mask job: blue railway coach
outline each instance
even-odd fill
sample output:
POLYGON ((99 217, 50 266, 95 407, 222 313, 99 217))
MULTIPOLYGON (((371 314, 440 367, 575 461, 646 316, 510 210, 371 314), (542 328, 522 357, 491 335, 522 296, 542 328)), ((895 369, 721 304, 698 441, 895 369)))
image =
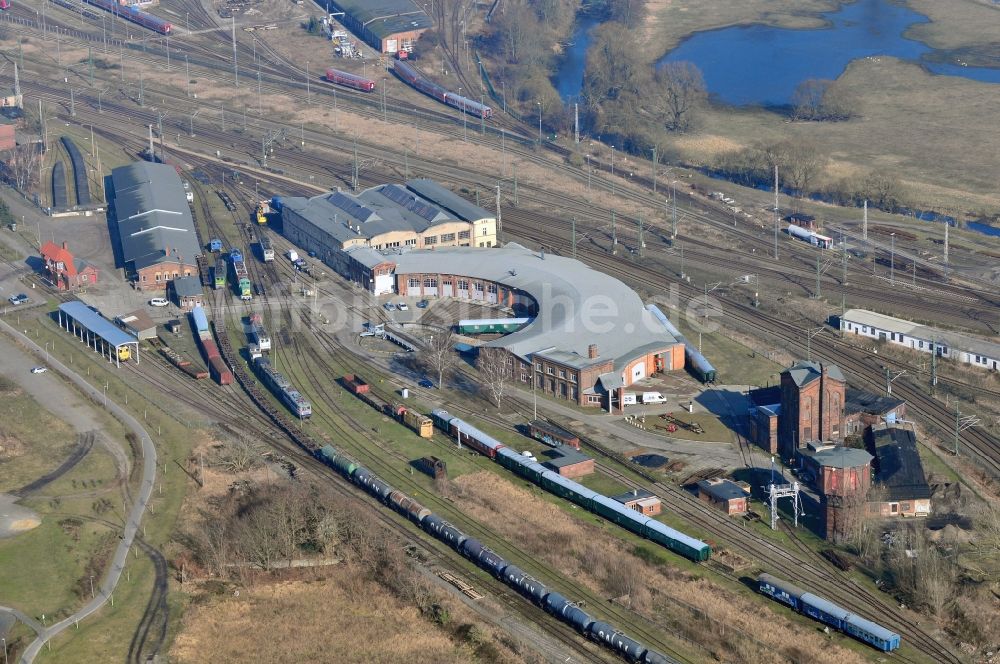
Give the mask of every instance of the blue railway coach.
POLYGON ((900 645, 900 636, 890 630, 851 612, 825 599, 808 592, 788 582, 768 574, 761 574, 758 578, 758 590, 762 593, 793 608, 797 611, 818 621, 831 626, 878 649, 886 652, 896 650, 900 645))

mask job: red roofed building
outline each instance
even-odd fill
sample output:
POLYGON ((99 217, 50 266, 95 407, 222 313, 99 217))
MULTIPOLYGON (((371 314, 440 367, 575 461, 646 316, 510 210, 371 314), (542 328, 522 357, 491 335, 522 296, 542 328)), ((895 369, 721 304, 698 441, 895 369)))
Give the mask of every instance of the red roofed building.
POLYGON ((97 268, 91 264, 81 259, 76 259, 68 249, 67 243, 63 242, 61 246, 52 242, 48 242, 42 247, 41 256, 45 266, 45 270, 51 280, 59 290, 70 290, 96 284, 98 276, 97 268))

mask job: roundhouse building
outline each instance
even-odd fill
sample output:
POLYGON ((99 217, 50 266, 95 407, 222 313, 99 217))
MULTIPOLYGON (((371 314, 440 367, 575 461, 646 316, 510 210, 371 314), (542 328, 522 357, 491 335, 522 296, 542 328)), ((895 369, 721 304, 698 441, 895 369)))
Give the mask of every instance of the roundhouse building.
POLYGON ((514 380, 535 385, 536 390, 586 406, 619 408, 624 388, 655 373, 684 369, 684 348, 643 305, 638 295, 622 282, 570 258, 548 255, 511 243, 487 252, 461 247, 443 248, 432 251, 409 251, 393 256, 396 293, 412 297, 451 297, 499 304, 531 315, 534 321, 517 331, 485 344, 506 349, 511 355, 509 362, 514 380))

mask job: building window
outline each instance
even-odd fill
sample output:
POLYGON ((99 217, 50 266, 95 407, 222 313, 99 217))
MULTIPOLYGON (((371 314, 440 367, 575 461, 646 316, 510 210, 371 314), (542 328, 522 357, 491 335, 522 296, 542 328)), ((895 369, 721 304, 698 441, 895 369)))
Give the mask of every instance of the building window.
POLYGON ((537 375, 536 386, 539 389, 544 389, 544 379, 540 374, 538 377, 537 375))
POLYGON ((450 242, 454 241, 456 236, 455 233, 445 233, 440 236, 440 240, 443 244, 445 242, 450 242))
POLYGON ((144 282, 148 279, 147 278, 146 275, 141 275, 141 281, 144 282))
POLYGON ((549 379, 549 391, 555 394, 555 380, 553 379, 549 379))
POLYGON ((552 367, 547 367, 546 372, 546 373, 550 375, 554 375, 554 368, 552 367))
POLYGON ((561 383, 560 386, 560 392, 562 397, 565 398, 568 396, 568 391, 567 386, 565 383, 561 383))
POLYGON ((458 232, 458 239, 461 240, 466 240, 470 239, 471 234, 470 231, 466 230, 467 231, 462 231, 458 232))
POLYGON ((469 283, 467 280, 463 279, 459 279, 458 282, 458 290, 461 290, 468 291, 469 287, 469 283))
POLYGON ((417 240, 416 238, 413 238, 405 240, 405 245, 408 246, 413 246, 417 244, 417 240))
POLYGON ((537 363, 536 362, 535 367, 537 371, 542 371, 543 369, 543 367, 541 363, 537 363))
POLYGON ((559 377, 565 379, 566 377, 566 372, 564 369, 560 369, 559 372, 559 377))
POLYGON ((488 292, 491 294, 495 294, 498 292, 497 289, 497 285, 494 283, 489 283, 488 286, 488 292))
POLYGON ((576 383, 577 381, 577 376, 575 373, 571 373, 570 372, 569 377, 570 382, 576 383))
POLYGON ((427 245, 432 245, 436 244, 438 239, 437 236, 429 236, 424 238, 424 244, 427 245))
POLYGON ((922 349, 924 348, 924 343, 922 340, 918 342, 919 344, 919 348, 922 349))
POLYGON ((571 397, 571 399, 575 401, 578 400, 578 394, 577 389, 576 387, 572 387, 570 391, 571 397))
POLYGON ((475 282, 477 283, 474 283, 474 288, 477 293, 482 293, 483 291, 483 284, 479 282, 475 282))
POLYGON ((408 286, 412 288, 419 288, 421 284, 420 279, 412 277, 408 279, 408 286))
POLYGON ((433 277, 426 277, 423 284, 425 288, 437 288, 437 279, 433 277))
POLYGON ((155 280, 156 282, 160 282, 161 280, 161 275, 160 273, 156 273, 155 276, 155 280))
POLYGON ((481 235, 484 236, 488 235, 488 230, 485 226, 482 228, 482 232, 481 235))

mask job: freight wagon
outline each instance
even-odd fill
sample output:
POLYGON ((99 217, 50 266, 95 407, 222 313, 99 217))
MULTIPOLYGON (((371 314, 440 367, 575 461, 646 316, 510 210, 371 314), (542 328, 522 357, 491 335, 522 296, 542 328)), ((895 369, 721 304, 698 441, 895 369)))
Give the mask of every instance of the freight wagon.
POLYGON ((376 85, 374 80, 369 79, 346 72, 331 68, 327 68, 325 76, 327 81, 362 91, 369 92, 373 91, 376 85))
POLYGON ((355 374, 347 374, 340 379, 341 384, 350 392, 375 409, 401 422, 423 438, 431 438, 433 434, 433 423, 431 419, 401 404, 387 402, 372 392, 368 383, 355 374))
POLYGON ((190 361, 184 358, 176 352, 166 346, 162 346, 159 351, 170 363, 191 377, 197 380, 209 377, 209 372, 194 367, 190 361))
POLYGON ((172 32, 172 24, 148 13, 131 6, 120 5, 114 0, 83 0, 88 3, 112 13, 115 15, 164 35, 170 35, 172 32))
POLYGON ((535 461, 507 447, 470 424, 441 409, 436 409, 431 413, 435 425, 455 439, 489 457, 512 472, 629 530, 692 560, 703 561, 709 558, 711 551, 707 544, 629 508, 618 502, 591 490, 546 468, 535 461))
POLYGON ((201 348, 212 378, 221 385, 227 385, 233 383, 233 375, 222 359, 214 339, 203 307, 199 305, 193 308, 190 314, 201 348))
POLYGON ((856 615, 829 601, 806 591, 790 583, 768 574, 761 574, 758 578, 758 588, 759 592, 787 605, 799 612, 831 626, 882 651, 891 651, 899 648, 901 639, 899 635, 871 621, 856 615))
POLYGON ((346 479, 362 488, 378 500, 406 517, 434 537, 447 544, 476 565, 502 581, 524 597, 556 618, 570 625, 587 637, 603 645, 633 664, 677 664, 677 661, 647 647, 640 642, 626 635, 609 623, 595 619, 569 598, 551 589, 474 538, 469 536, 403 492, 394 487, 329 444, 312 451, 315 457, 341 474, 346 479))

